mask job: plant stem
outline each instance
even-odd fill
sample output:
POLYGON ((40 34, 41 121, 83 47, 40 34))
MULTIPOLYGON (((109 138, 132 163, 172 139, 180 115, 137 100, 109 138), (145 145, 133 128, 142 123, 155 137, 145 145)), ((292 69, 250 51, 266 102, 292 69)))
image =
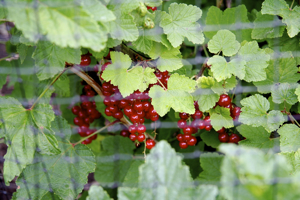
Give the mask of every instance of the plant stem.
POLYGON ((287 113, 292 122, 292 123, 296 123, 299 128, 300 128, 300 125, 297 121, 291 114, 292 113, 287 113))
POLYGON ((167 90, 167 89, 160 80, 156 77, 161 86, 165 89, 163 90, 167 90))
POLYGON ((290 9, 291 11, 295 0, 293 0, 293 1, 290 7, 290 9))
POLYGON ((73 147, 79 144, 89 138, 101 132, 107 128, 121 121, 117 120, 113 122, 112 122, 109 124, 96 131, 90 135, 86 137, 85 137, 77 142, 72 144, 73 146, 73 147))
POLYGON ((66 68, 58 74, 47 87, 40 95, 33 104, 28 110, 32 110, 36 105, 38 101, 42 98, 49 89, 60 77, 68 68, 66 68))
POLYGON ((204 52, 207 58, 209 58, 209 54, 208 53, 205 45, 202 45, 204 52))

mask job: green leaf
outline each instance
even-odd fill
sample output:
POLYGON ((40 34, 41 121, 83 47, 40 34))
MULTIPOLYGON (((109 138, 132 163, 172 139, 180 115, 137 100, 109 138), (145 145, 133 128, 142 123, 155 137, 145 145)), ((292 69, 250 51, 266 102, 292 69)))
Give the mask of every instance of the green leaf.
POLYGON ((271 149, 277 146, 279 141, 278 142, 278 138, 270 138, 270 133, 266 131, 263 127, 253 127, 248 125, 244 125, 244 124, 238 127, 237 128, 238 132, 247 139, 239 141, 239 145, 245 145, 243 146, 253 147, 261 149, 271 149))
POLYGON ((224 80, 223 80, 219 82, 215 82, 215 84, 213 85, 211 89, 216 93, 220 95, 224 93, 225 92, 229 92, 229 90, 231 90, 236 87, 237 83, 236 77, 235 76, 231 76, 231 78, 224 80))
POLYGON ((68 97, 69 97, 71 93, 70 90, 70 81, 69 77, 65 74, 63 74, 53 85, 55 89, 55 93, 59 95, 59 96, 68 97))
POLYGON ((227 62, 225 58, 217 55, 215 55, 208 60, 207 64, 210 65, 211 65, 211 70, 213 73, 214 78, 219 82, 228 78, 231 78, 232 75, 238 76, 240 79, 244 79, 245 75, 245 67, 246 61, 238 59, 233 59, 229 62, 227 62))
POLYGON ((246 61, 245 68, 245 77, 243 78, 242 79, 248 82, 255 81, 261 81, 266 79, 266 73, 265 68, 267 68, 269 63, 267 62, 270 60, 270 56, 266 54, 265 50, 260 49, 257 42, 255 41, 251 41, 253 42, 247 42, 243 44, 238 53, 238 58, 243 60, 246 61))
POLYGON ((254 27, 251 34, 252 38, 255 39, 275 38, 280 37, 282 36, 285 28, 284 24, 279 20, 277 16, 267 15, 262 15, 259 11, 256 15, 257 17, 254 22, 254 27), (276 24, 276 26, 269 26, 272 24, 276 24))
POLYGON ((222 174, 221 181, 222 188, 221 189, 221 195, 228 200, 239 199, 243 199, 270 200, 275 198, 290 199, 298 199, 299 195, 299 191, 295 192, 295 188, 299 187, 298 177, 291 176, 289 173, 291 167, 283 156, 270 153, 267 154, 260 150, 253 148, 249 148, 232 144, 224 144, 220 146, 220 151, 226 154, 223 160, 221 170, 222 174), (274 179, 278 180, 274 184, 274 179))
POLYGON ((102 187, 94 185, 92 185, 89 190, 88 192, 89 196, 85 199, 88 200, 112 200, 109 195, 108 195, 106 191, 104 191, 102 187))
POLYGON ((7 61, 0 61, 0 67, 1 65, 0 70, 1 70, 0 77, 0 90, 1 90, 3 86, 7 81, 7 75, 11 74, 12 69, 11 68, 11 63, 7 61))
POLYGON ((267 113, 270 107, 270 104, 266 98, 261 95, 257 94, 256 94, 244 99, 240 102, 244 107, 242 107, 241 111, 242 111, 239 117, 239 121, 245 124, 254 126, 255 127, 263 126, 266 130, 270 132, 276 130, 285 120, 282 113, 280 111, 276 111, 272 110, 271 112, 267 113))
POLYGON ((91 151, 87 146, 80 144, 73 147, 69 141, 69 137, 71 133, 70 127, 64 119, 58 117, 51 125, 55 126, 59 132, 56 133, 57 140, 59 141, 59 148, 62 152, 60 154, 51 156, 44 156, 36 153, 34 164, 27 166, 17 180, 17 184, 21 188, 17 190, 16 197, 18 199, 39 199, 43 196, 53 192, 62 199, 75 199, 82 190, 87 181, 87 177, 89 173, 94 172, 95 168, 95 157, 91 151), (66 131, 68 135, 65 135, 66 131), (36 187, 37 184, 40 187, 36 187))
POLYGON ((219 133, 218 133, 214 130, 213 129, 210 131, 204 131, 200 136, 203 141, 205 144, 214 148, 217 148, 221 143, 219 139, 218 138, 219 133))
POLYGON ((111 136, 107 137, 101 142, 103 149, 97 156, 97 165, 95 173, 95 178, 100 184, 104 186, 111 187, 116 183, 120 183, 124 182, 124 179, 133 161, 132 155, 135 148, 135 146, 129 138, 125 138, 121 136, 111 136), (118 155, 118 157, 114 156, 118 155))
POLYGON ((288 4, 283 0, 267 0, 263 2, 262 7, 262 11, 261 9, 262 14, 278 15, 283 18, 281 21, 287 25, 287 30, 288 34, 291 38, 295 36, 299 33, 300 29, 300 27, 297 22, 300 18, 299 16, 300 12, 300 7, 296 6, 292 9, 290 9, 288 4))
POLYGON ((286 102, 287 103, 291 105, 295 104, 297 101, 297 97, 295 93, 296 87, 297 89, 298 84, 291 84, 291 85, 287 83, 283 83, 278 85, 277 84, 272 86, 271 91, 273 102, 277 103, 278 104, 286 102))
POLYGON ((279 104, 274 103, 271 95, 268 99, 268 100, 270 104, 270 110, 279 110, 283 111, 285 108, 288 112, 290 110, 292 106, 288 104, 283 103, 279 104))
POLYGON ((155 84, 157 81, 157 79, 154 73, 155 70, 150 68, 145 68, 144 71, 144 73, 140 75, 141 82, 138 88, 139 91, 142 92, 143 92, 148 88, 149 84, 155 84))
POLYGON ((211 53, 217 54, 222 51, 222 52, 224 55, 225 56, 231 56, 237 53, 240 47, 240 44, 236 39, 235 35, 231 32, 227 30, 219 30, 212 38, 208 43, 208 48, 211 53))
POLYGON ((65 66, 65 62, 79 64, 81 61, 81 53, 80 49, 66 48, 62 48, 52 43, 43 41, 40 41, 37 45, 37 47, 32 56, 35 60, 35 62, 39 69, 38 70, 37 75, 39 79, 40 80, 44 80, 50 78, 51 78, 63 70, 64 70, 65 66))
POLYGON ((218 106, 214 109, 210 110, 210 114, 211 124, 216 131, 217 131, 223 128, 221 127, 229 128, 234 127, 233 122, 233 120, 231 116, 230 115, 230 109, 228 108, 226 108, 218 106))
POLYGON ((105 0, 110 3, 108 3, 107 8, 115 12, 116 11, 121 11, 123 13, 129 13, 133 10, 137 8, 139 5, 139 0, 124 0, 120 2, 119 0, 105 0))
POLYGON ((300 101, 300 86, 299 84, 295 91, 296 96, 297 95, 299 103, 300 101))
POLYGON ((21 61, 21 65, 23 63, 27 55, 28 49, 29 47, 24 44, 20 43, 17 47, 17 51, 19 55, 21 61))
POLYGON ((161 5, 163 1, 161 0, 140 0, 143 2, 148 6, 153 7, 157 7, 161 5))
POLYGON ((266 70, 267 75, 266 79, 262 81, 254 82, 254 85, 257 86, 259 92, 263 93, 267 93, 271 92, 271 88, 274 84, 281 83, 296 83, 300 78, 300 74, 297 74, 298 68, 297 69, 295 60, 292 55, 290 51, 285 53, 279 53, 281 54, 274 53, 274 54, 269 62, 269 64, 266 70))
POLYGON ((142 83, 142 81, 140 78, 144 73, 143 67, 139 66, 131 70, 127 70, 131 65, 131 60, 129 56, 120 52, 110 52, 111 57, 112 61, 112 64, 107 66, 102 75, 102 78, 107 81, 111 81, 111 84, 118 86, 119 90, 123 97, 127 97, 140 87, 142 83))
POLYGON ((124 179, 124 182, 122 186, 129 187, 138 187, 139 173, 139 168, 144 162, 144 160, 134 160, 131 164, 130 168, 129 168, 127 173, 124 179))
POLYGON ((36 150, 43 154, 47 154, 52 155, 60 153, 57 141, 54 136, 54 132, 50 129, 51 125, 50 123, 54 120, 54 113, 51 106, 46 104, 37 104, 33 110, 26 110, 18 101, 10 97, 0 97, 0 103, 1 119, 4 120, 5 130, 5 141, 9 147, 7 153, 4 157, 6 160, 4 164, 4 175, 6 183, 10 182, 14 177, 19 175, 25 166, 33 162, 33 158, 36 150))
POLYGON ((199 180, 201 182, 203 182, 211 184, 218 185, 220 181, 221 175, 222 175, 220 170, 222 161, 224 157, 223 155, 219 155, 218 153, 205 153, 200 155, 200 162, 201 168, 204 170, 198 175, 200 176, 196 179, 199 180))
POLYGON ((158 59, 156 64, 158 69, 161 71, 167 71, 171 72, 176 70, 182 67, 183 65, 181 57, 181 54, 179 50, 179 46, 178 48, 173 48, 169 49, 165 46, 162 44, 158 43, 154 43, 152 48, 148 54, 153 59, 158 59))
POLYGON ((101 3, 100 1, 94 0, 84 0, 86 1, 81 1, 81 3, 83 7, 86 11, 92 15, 94 20, 102 22, 107 22, 116 20, 116 16, 114 15, 112 11, 108 10, 106 6, 101 3))
POLYGON ((177 112, 185 112, 191 114, 195 113, 195 109, 193 103, 193 96, 188 92, 193 92, 194 88, 195 90, 196 83, 195 81, 184 76, 185 75, 172 74, 168 81, 168 90, 164 90, 161 86, 155 85, 149 90, 149 95, 152 99, 152 104, 157 112, 160 116, 164 116, 172 108, 177 112))
POLYGON ((292 38, 289 37, 286 31, 285 30, 282 37, 275 39, 277 40, 271 39, 267 39, 268 45, 270 48, 279 50, 281 52, 289 52, 291 51, 293 56, 296 61, 296 65, 300 65, 300 44, 299 46, 300 41, 300 37, 298 36, 296 36, 292 38))
POLYGON ((280 135, 280 148, 282 152, 289 152, 296 151, 299 149, 300 145, 300 128, 293 124, 284 124, 278 131, 278 132, 280 135))
POLYGON ((166 15, 161 22, 160 25, 163 29, 165 34, 167 34, 168 39, 171 43, 173 47, 178 47, 183 41, 186 36, 190 42, 198 44, 202 44, 204 41, 204 37, 200 29, 200 25, 196 21, 200 19, 202 12, 198 7, 190 5, 182 4, 172 3, 169 8, 169 15, 166 15))
POLYGON ((279 153, 285 157, 289 165, 293 166, 292 167, 290 171, 290 174, 295 174, 299 173, 300 169, 300 150, 299 148, 296 152, 292 151, 294 152, 289 152, 279 153))
POLYGON ((101 59, 109 53, 109 48, 105 48, 105 49, 99 52, 94 51, 91 49, 89 49, 89 51, 93 56, 94 57, 98 60, 100 60, 101 59))
POLYGON ((22 0, 13 0, 11 1, 6 1, 8 12, 8 19, 14 22, 17 28, 22 31, 22 32, 26 38, 33 42, 37 42, 38 39, 41 38, 40 33, 46 36, 48 40, 62 47, 66 47, 77 48, 81 46, 91 48, 96 51, 98 51, 104 48, 104 44, 107 40, 107 33, 103 30, 100 27, 90 14, 83 8, 71 0, 67 0, 62 2, 57 2, 55 3, 42 0, 36 3, 32 2, 25 2, 22 0))
POLYGON ((152 149, 150 154, 146 158, 145 164, 141 165, 139 169, 139 175, 140 175, 138 188, 129 188, 123 187, 119 188, 118 193, 118 197, 120 200, 131 199, 144 199, 148 200, 153 199, 170 199, 174 200, 185 199, 198 199, 211 200, 216 198, 217 192, 217 186, 202 185, 197 187, 194 186, 188 167, 182 164, 182 158, 176 154, 176 153, 166 141, 161 141, 152 149))
POLYGON ((214 6, 211 6, 208 10, 205 26, 204 33, 207 38, 212 39, 215 34, 216 34, 218 30, 226 29, 229 30, 234 33, 237 39, 237 41, 241 42, 245 40, 249 41, 253 40, 251 38, 251 27, 247 24, 251 22, 248 19, 247 13, 247 9, 245 5, 241 5, 233 8, 227 8, 224 12, 218 8, 214 6), (237 28, 237 24, 239 24, 238 29, 237 28))
MULTIPOLYGON (((130 41, 134 41, 138 39, 139 35, 139 33, 133 17, 129 14, 125 13, 121 13, 120 9, 119 11, 115 11, 114 14, 116 16, 116 20, 108 23, 109 28, 111 37, 114 39, 130 41)), ((120 2, 116 3, 119 4, 119 3, 120 2)))
POLYGON ((211 88, 215 83, 215 80, 211 77, 207 77, 203 76, 201 77, 199 77, 197 81, 197 83, 200 88, 205 88, 203 89, 207 88, 211 88))

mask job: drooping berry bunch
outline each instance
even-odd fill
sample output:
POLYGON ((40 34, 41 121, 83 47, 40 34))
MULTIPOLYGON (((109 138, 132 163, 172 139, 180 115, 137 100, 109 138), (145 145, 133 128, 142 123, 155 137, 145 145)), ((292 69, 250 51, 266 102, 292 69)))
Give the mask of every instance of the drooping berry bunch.
MULTIPOLYGON (((151 103, 151 99, 148 94, 150 88, 154 85, 159 85, 163 87, 167 88, 167 83, 170 76, 168 72, 161 72, 158 70, 154 73, 159 81, 155 84, 151 84, 144 92, 136 91, 132 94, 125 98, 123 98, 119 91, 118 87, 113 85, 109 82, 102 82, 103 95, 106 97, 103 101, 106 106, 105 113, 107 116, 111 116, 117 119, 121 119, 125 114, 133 124, 129 126, 128 130, 130 134, 129 134, 129 138, 133 141, 144 142, 146 138, 145 134, 146 130, 146 126, 144 124, 146 118, 152 121, 158 121, 159 117, 158 113, 154 109, 153 105, 151 103)), ((146 144, 146 148, 150 149, 155 145, 155 141, 151 139, 147 139, 146 144)), ((106 67, 112 63, 106 63, 101 67, 100 78, 102 80, 101 76, 106 67)), ((121 131, 121 135, 126 136, 128 135, 128 131, 127 133, 126 130, 121 131)))
MULTIPOLYGON (((76 105, 72 108, 72 113, 77 116, 73 119, 74 123, 74 124, 78 126, 78 133, 81 137, 85 137, 90 135, 96 131, 96 129, 89 129, 90 125, 95 119, 99 119, 101 117, 101 113, 96 109, 96 105, 92 98, 95 96, 95 92, 92 89, 90 85, 85 85, 83 89, 83 94, 80 96, 81 102, 80 106, 76 105)), ((95 135, 91 137, 82 142, 82 144, 88 144, 90 143, 97 138, 97 135, 95 135)))

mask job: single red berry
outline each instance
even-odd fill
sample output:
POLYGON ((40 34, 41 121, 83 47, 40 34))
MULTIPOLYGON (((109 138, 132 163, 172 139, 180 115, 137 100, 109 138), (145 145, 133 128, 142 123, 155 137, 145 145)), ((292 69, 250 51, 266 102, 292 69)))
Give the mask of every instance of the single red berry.
POLYGON ((102 88, 104 91, 111 92, 112 92, 112 88, 111 84, 107 83, 109 82, 105 82, 102 84, 102 88))
POLYGON ((133 105, 133 109, 136 111, 143 111, 144 110, 143 105, 143 103, 138 101, 136 101, 133 105))
POLYGON ((137 139, 137 135, 135 133, 131 133, 129 136, 130 140, 135 141, 137 139))
POLYGON ((225 133, 226 130, 225 127, 222 127, 221 129, 217 131, 217 132, 221 134, 221 133, 225 133))
POLYGON ((92 141, 92 139, 90 138, 88 138, 81 143, 86 145, 91 143, 92 141))
POLYGON ((120 101, 118 106, 120 106, 118 107, 122 109, 129 105, 128 101, 125 99, 123 99, 121 100, 120 101))
POLYGON ((212 128, 212 126, 210 125, 206 125, 205 128, 205 130, 210 131, 212 128))
POLYGON ((191 135, 193 132, 193 127, 189 126, 188 126, 184 128, 183 129, 184 134, 186 134, 191 135))
POLYGON ((225 133, 219 133, 218 137, 220 142, 225 143, 227 143, 229 141, 229 137, 228 133, 224 132, 225 133))
POLYGON ((112 63, 109 62, 104 63, 101 67, 101 71, 103 72, 106 68, 106 67, 112 63))
POLYGON ((81 110, 81 111, 78 112, 78 117, 83 118, 89 117, 88 116, 88 115, 86 111, 81 110))
POLYGON ((75 106, 73 107, 72 108, 72 112, 74 115, 78 115, 79 111, 81 111, 81 108, 79 106, 75 106))
POLYGON ((125 107, 124 110, 124 114, 129 117, 134 114, 134 112, 132 106, 129 106, 129 105, 125 107))
POLYGON ((97 111, 94 111, 90 117, 91 118, 95 119, 99 119, 101 117, 101 113, 100 112, 96 110, 97 111))
POLYGON ((86 109, 86 110, 90 108, 93 108, 93 106, 92 102, 88 101, 86 102, 82 102, 81 104, 81 108, 86 109))
POLYGON ((128 137, 130 134, 131 133, 127 130, 122 130, 120 133, 120 135, 124 137, 128 137))
POLYGON ((197 141, 196 137, 192 136, 191 136, 189 140, 188 139, 187 144, 190 146, 194 146, 197 142, 197 141))
POLYGON ((186 127, 187 125, 186 121, 183 119, 179 119, 181 120, 178 120, 177 124, 178 128, 182 129, 186 127))
POLYGON ((181 141, 183 142, 179 142, 179 145, 181 149, 186 149, 188 146, 187 142, 181 141))
POLYGON ((139 133, 137 137, 137 139, 139 142, 143 142, 144 141, 146 137, 145 137, 144 133, 139 133))
POLYGON ((149 110, 151 106, 150 102, 148 101, 144 101, 143 104, 144 111, 149 111, 149 110))
POLYGON ((84 124, 84 120, 83 119, 79 117, 75 117, 73 121, 75 125, 80 126, 84 124))
POLYGON ((86 66, 90 65, 91 61, 91 59, 89 55, 82 55, 81 57, 81 61, 80 65, 82 66, 86 66))
POLYGON ((150 115, 150 120, 153 121, 157 121, 159 119, 159 115, 157 114, 155 115, 150 115))
POLYGON ((183 139, 185 142, 189 141, 192 136, 187 134, 185 134, 183 135, 183 139))
POLYGON ((230 98, 227 94, 224 94, 220 95, 220 97, 218 103, 219 106, 224 107, 228 106, 231 102, 231 99, 230 98))
POLYGON ((119 110, 117 112, 113 113, 113 115, 112 116, 117 119, 121 119, 123 116, 123 112, 119 110))
POLYGON ((135 113, 133 114, 129 117, 132 123, 139 123, 139 119, 140 119, 138 115, 135 113))
POLYGON ((203 112, 199 110, 196 110, 194 114, 192 116, 193 119, 198 119, 202 118, 203 114, 203 112))
POLYGON ((206 116, 204 119, 205 126, 206 125, 210 125, 211 123, 210 116, 206 116))
POLYGON ((89 120, 91 119, 88 117, 87 117, 83 119, 85 124, 89 124, 93 122, 93 119, 89 120))
POLYGON ((117 86, 113 86, 111 89, 113 93, 115 93, 119 92, 119 90, 117 86))
POLYGON ((116 96, 112 96, 111 98, 110 96, 110 104, 114 106, 118 106, 119 102, 118 101, 115 97, 116 96))
POLYGON ((184 141, 183 135, 184 136, 183 134, 178 134, 177 136, 177 140, 180 142, 184 141))
POLYGON ((128 131, 131 133, 137 133, 137 127, 135 125, 131 125, 128 127, 128 131))
POLYGON ((90 85, 85 85, 83 89, 85 93, 86 92, 93 90, 92 89, 90 85))
POLYGON ((140 135, 141 134, 146 132, 146 126, 141 124, 140 123, 137 127, 137 131, 140 135))
POLYGON ((112 95, 112 92, 106 91, 104 91, 102 92, 104 96, 108 97, 112 95))
POLYGON ((106 96, 103 101, 104 105, 109 106, 111 105, 110 101, 110 97, 106 96))
POLYGON ((236 143, 236 144, 240 141, 240 137, 236 134, 232 133, 229 137, 229 139, 228 143, 236 143))
POLYGON ((200 120, 198 124, 198 128, 202 130, 203 129, 205 129, 205 122, 202 120, 200 120))
POLYGON ((107 106, 105 109, 105 114, 108 116, 112 116, 113 114, 107 106))
POLYGON ((139 123, 142 124, 145 122, 145 118, 140 118, 140 119, 139 123))
POLYGON ((189 114, 188 114, 184 112, 183 113, 179 113, 180 118, 185 120, 189 118, 189 114))
POLYGON ((153 106, 149 109, 148 113, 149 111, 150 115, 157 115, 158 113, 157 114, 156 110, 154 110, 153 106))
POLYGON ((150 10, 151 8, 152 11, 156 11, 157 9, 157 7, 153 7, 147 6, 147 9, 150 10))
POLYGON ((151 139, 147 139, 146 142, 146 148, 148 149, 152 149, 155 145, 155 141, 151 139))
POLYGON ((231 103, 226 106, 224 107, 230 109, 231 111, 232 107, 232 104, 231 103))
POLYGON ((236 116, 237 118, 239 116, 241 112, 241 108, 237 106, 233 108, 231 113, 232 117, 236 116))
POLYGON ((106 107, 112 112, 110 113, 117 113, 115 112, 119 111, 118 107, 116 106, 110 106, 106 107))
POLYGON ((145 116, 145 112, 143 111, 136 111, 136 112, 139 117, 140 118, 144 118, 145 116))
POLYGON ((78 132, 81 137, 86 137, 87 136, 86 133, 89 129, 89 126, 86 124, 83 125, 78 128, 78 132))

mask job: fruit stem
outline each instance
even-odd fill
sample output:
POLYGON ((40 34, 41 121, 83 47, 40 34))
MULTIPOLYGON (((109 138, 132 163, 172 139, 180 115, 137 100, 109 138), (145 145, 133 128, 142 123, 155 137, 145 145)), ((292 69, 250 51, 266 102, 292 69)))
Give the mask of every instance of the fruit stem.
POLYGON ((80 144, 87 139, 101 132, 107 128, 121 121, 117 120, 114 120, 116 121, 112 122, 109 124, 96 131, 90 135, 85 137, 77 142, 76 143, 72 143, 72 145, 73 147, 79 144, 80 144))
POLYGON ((295 0, 293 0, 293 1, 290 7, 290 9, 291 11, 295 0))
POLYGON ((167 90, 167 89, 158 78, 159 77, 156 77, 161 86, 165 89, 163 90, 167 90))
POLYGON ((36 105, 38 101, 42 98, 49 89, 60 77, 67 69, 68 69, 70 68, 66 68, 58 74, 52 81, 45 89, 36 100, 31 107, 32 108, 27 109, 29 110, 32 110, 36 105))
POLYGON ((297 121, 291 114, 290 112, 287 113, 289 117, 290 118, 292 123, 295 124, 295 122, 300 129, 300 125, 297 121))
POLYGON ((203 49, 204 52, 206 57, 209 58, 209 54, 208 53, 205 45, 202 45, 203 49))

